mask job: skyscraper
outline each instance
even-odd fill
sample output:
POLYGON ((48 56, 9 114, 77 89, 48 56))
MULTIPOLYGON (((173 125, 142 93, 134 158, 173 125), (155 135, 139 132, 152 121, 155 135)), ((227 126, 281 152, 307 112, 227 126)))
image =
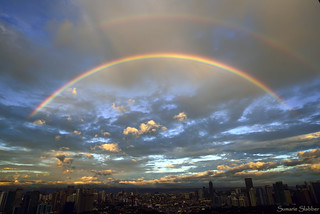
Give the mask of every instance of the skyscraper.
POLYGON ((258 205, 266 205, 266 198, 262 187, 258 187, 257 189, 256 187, 256 191, 257 201, 258 205))
POLYGON ((282 182, 283 181, 280 181, 273 184, 274 194, 275 192, 275 198, 276 204, 285 205, 286 203, 286 199, 284 190, 284 186, 282 182))
POLYGON ((212 201, 214 191, 213 186, 213 185, 212 181, 209 181, 209 196, 212 201))
POLYGON ((245 183, 247 191, 249 192, 250 189, 254 187, 253 186, 252 178, 245 178, 245 183))
POLYGON ((320 181, 313 181, 315 182, 310 182, 312 190, 314 194, 314 196, 316 200, 317 203, 320 203, 320 181))
POLYGON ((266 184, 265 189, 267 200, 267 204, 270 205, 274 205, 275 202, 274 201, 273 195, 272 194, 272 190, 270 186, 268 184, 267 186, 266 184))
POLYGON ((256 205, 257 207, 257 201, 256 194, 254 188, 250 188, 249 193, 249 197, 251 206, 255 207, 256 205))

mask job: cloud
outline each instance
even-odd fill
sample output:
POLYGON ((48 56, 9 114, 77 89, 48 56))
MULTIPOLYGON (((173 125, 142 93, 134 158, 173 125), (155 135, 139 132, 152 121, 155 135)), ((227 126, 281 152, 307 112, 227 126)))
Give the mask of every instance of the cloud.
POLYGON ((94 156, 93 155, 88 153, 86 156, 87 158, 92 159, 94 156))
POLYGON ((140 124, 139 130, 133 127, 128 127, 124 129, 123 134, 126 135, 132 134, 133 135, 140 135, 152 132, 156 132, 158 128, 159 129, 162 131, 165 131, 167 128, 164 126, 160 125, 160 124, 155 122, 154 120, 151 120, 140 124))
POLYGON ((182 112, 178 113, 180 114, 174 116, 173 118, 179 120, 177 121, 182 122, 187 119, 187 117, 186 113, 182 112))
POLYGON ((73 133, 77 135, 81 135, 81 131, 74 130, 73 133))
POLYGON ((66 169, 67 170, 63 171, 63 174, 70 174, 74 172, 74 170, 66 169))
POLYGON ((217 166, 217 169, 222 170, 238 171, 251 170, 264 170, 273 168, 277 167, 278 164, 275 162, 261 162, 257 161, 259 162, 250 162, 236 166, 230 167, 231 166, 221 165, 217 166))
POLYGON ((63 162, 66 157, 66 156, 67 155, 58 153, 57 155, 56 153, 56 157, 59 161, 63 162))
POLYGON ((116 106, 115 102, 114 104, 113 102, 112 107, 116 112, 120 113, 124 113, 129 111, 130 110, 126 107, 122 105, 118 106, 116 106))
POLYGON ((136 102, 135 100, 130 98, 129 100, 128 98, 128 102, 132 104, 136 102))
POLYGON ((80 182, 74 182, 77 183, 85 183, 83 184, 87 183, 90 183, 98 181, 98 178, 93 176, 84 176, 80 178, 80 182))
POLYGON ((64 170, 71 170, 72 166, 71 166, 73 162, 73 158, 69 158, 67 157, 68 153, 58 153, 54 156, 58 159, 56 163, 56 164, 58 167, 62 167, 66 169, 64 170))
POLYGON ((118 147, 118 143, 114 143, 110 144, 103 144, 99 146, 99 148, 106 151, 115 152, 119 152, 122 150, 118 147))
POLYGON ((298 166, 298 168, 302 169, 308 172, 309 171, 315 172, 316 173, 320 173, 320 164, 308 164, 304 165, 298 166))
POLYGON ((40 120, 36 120, 32 123, 34 124, 41 125, 45 125, 46 124, 45 120, 38 119, 40 120))
POLYGON ((109 136, 112 135, 108 132, 102 132, 100 133, 104 136, 109 136))
MULTIPOLYGON (((308 152, 298 152, 298 154, 297 154, 299 158, 307 159, 320 158, 320 150, 319 148, 308 152)), ((320 134, 320 133, 316 133, 318 134, 320 134)), ((319 137, 320 135, 318 136, 319 137)))
POLYGON ((124 135, 129 135, 130 134, 135 135, 139 135, 140 134, 139 130, 133 127, 128 127, 124 129, 123 132, 124 135))
POLYGON ((70 93, 76 96, 77 96, 77 89, 75 88, 67 88, 65 91, 70 93))
POLYGON ((72 93, 73 94, 76 96, 77 96, 77 92, 76 88, 73 88, 72 93))
POLYGON ((96 176, 101 175, 99 176, 104 176, 111 175, 117 172, 116 170, 91 170, 91 172, 95 173, 96 176))

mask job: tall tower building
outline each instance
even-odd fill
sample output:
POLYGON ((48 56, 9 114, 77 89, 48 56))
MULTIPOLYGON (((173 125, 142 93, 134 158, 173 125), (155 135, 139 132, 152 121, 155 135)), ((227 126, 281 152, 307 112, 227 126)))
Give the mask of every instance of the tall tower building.
POLYGON ((267 200, 267 204, 270 205, 274 205, 275 201, 274 203, 274 200, 272 193, 272 190, 270 186, 268 185, 266 185, 265 188, 266 196, 267 200))
POLYGON ((214 188, 213 190, 213 185, 212 181, 209 181, 209 196, 211 200, 213 198, 214 188))
POLYGON ((258 205, 262 205, 262 206, 266 205, 266 198, 262 187, 258 187, 257 189, 256 187, 256 193, 258 205))
POLYGON ((282 182, 283 181, 280 181, 273 184, 274 194, 275 192, 275 198, 276 204, 285 205, 286 205, 286 198, 284 190, 285 190, 284 186, 282 182))
POLYGON ((257 207, 257 201, 256 194, 254 188, 250 188, 249 193, 249 197, 251 206, 255 207, 256 205, 257 207))
POLYGON ((247 191, 249 192, 250 189, 254 187, 253 186, 252 178, 245 178, 245 183, 247 191))
POLYGON ((318 203, 319 205, 320 201, 320 181, 313 181, 315 182, 310 182, 310 184, 313 196, 314 196, 316 203, 318 203))

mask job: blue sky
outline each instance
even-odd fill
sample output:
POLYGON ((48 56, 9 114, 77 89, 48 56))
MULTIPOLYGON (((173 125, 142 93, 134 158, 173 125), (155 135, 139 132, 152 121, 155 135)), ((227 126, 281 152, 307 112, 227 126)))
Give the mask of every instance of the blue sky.
POLYGON ((117 187, 134 186, 162 187, 181 186, 198 186, 213 180, 215 186, 243 186, 243 178, 252 177, 257 186, 281 180, 289 184, 318 179, 320 171, 320 119, 319 32, 319 4, 315 1, 255 1, 251 0, 233 1, 136 1, 27 1, 3 1, 0 8, 0 171, 0 185, 30 185, 97 184, 117 187), (185 54, 213 59, 241 70, 265 84, 288 104, 290 108, 247 80, 224 70, 197 62, 174 59, 150 59, 124 63, 105 69, 78 82, 65 90, 31 118, 27 116, 53 92, 82 73, 104 63, 131 56, 161 52, 185 54))

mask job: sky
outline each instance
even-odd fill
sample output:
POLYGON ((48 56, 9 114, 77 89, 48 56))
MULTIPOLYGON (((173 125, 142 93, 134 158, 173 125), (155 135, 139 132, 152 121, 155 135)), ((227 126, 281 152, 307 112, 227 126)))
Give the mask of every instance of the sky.
POLYGON ((59 1, 32 1, 6 0, 1 2, 0 15, 0 186, 93 184, 111 187, 200 187, 211 180, 215 186, 244 186, 244 178, 252 177, 254 185, 265 185, 280 181, 290 185, 319 179, 320 164, 320 40, 320 5, 318 1, 284 0, 239 0, 209 1, 175 0, 59 1))

